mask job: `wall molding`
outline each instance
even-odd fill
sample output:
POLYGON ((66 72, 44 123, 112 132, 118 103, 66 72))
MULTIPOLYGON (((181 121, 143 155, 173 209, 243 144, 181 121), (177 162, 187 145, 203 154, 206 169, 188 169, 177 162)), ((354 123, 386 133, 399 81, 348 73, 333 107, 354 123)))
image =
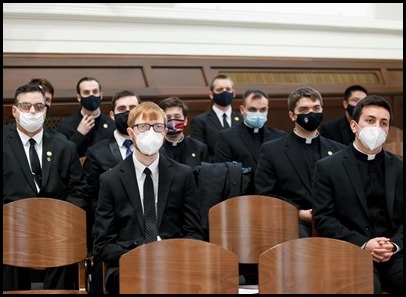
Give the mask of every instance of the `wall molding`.
POLYGON ((302 16, 249 11, 232 11, 165 7, 151 7, 119 3, 101 3, 97 4, 83 3, 16 3, 4 3, 3 8, 3 53, 63 53, 188 55, 234 56, 308 57, 317 58, 395 59, 403 59, 403 22, 378 19, 316 16, 302 16))

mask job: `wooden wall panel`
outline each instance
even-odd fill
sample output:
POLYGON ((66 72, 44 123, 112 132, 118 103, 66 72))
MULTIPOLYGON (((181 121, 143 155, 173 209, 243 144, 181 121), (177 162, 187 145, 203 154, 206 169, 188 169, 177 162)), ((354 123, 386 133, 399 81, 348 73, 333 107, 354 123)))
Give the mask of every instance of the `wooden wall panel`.
POLYGON ((167 68, 159 67, 152 67, 151 72, 156 86, 167 87, 194 87, 198 86, 205 88, 206 86, 202 69, 197 67, 195 68, 165 67, 167 68))
POLYGON ((15 84, 16 78, 23 83, 29 81, 33 78, 46 78, 51 81, 55 89, 56 97, 60 96, 76 98, 76 84, 79 79, 84 76, 93 77, 100 81, 102 87, 102 91, 104 92, 105 82, 108 87, 108 95, 112 92, 120 90, 129 86, 140 88, 145 88, 146 84, 141 67, 133 68, 97 68, 93 67, 73 68, 62 67, 54 68, 45 67, 47 68, 27 68, 3 69, 3 97, 13 97, 16 89, 15 84))
MULTIPOLYGON (((269 124, 289 132, 293 125, 288 116, 287 99, 290 92, 299 86, 308 85, 320 91, 324 100, 324 122, 343 114, 342 95, 347 86, 354 84, 360 84, 366 87, 370 94, 381 95, 389 100, 394 110, 394 125, 403 129, 403 60, 398 60, 285 58, 249 57, 178 56, 75 54, 13 54, 3 53, 3 123, 10 120, 15 89, 33 78, 43 77, 49 79, 55 87, 55 94, 48 120, 54 126, 64 117, 73 113, 78 109, 79 105, 75 98, 75 85, 82 76, 93 76, 102 83, 103 98, 102 111, 106 113, 111 109, 110 101, 114 93, 122 89, 132 89, 144 100, 158 101, 169 96, 178 96, 185 101, 189 109, 189 120, 199 113, 209 110, 211 103, 208 97, 209 83, 214 76, 220 73, 228 74, 235 80, 237 95, 233 108, 238 109, 244 91, 254 86, 260 87, 269 94, 271 99, 269 118, 269 124)), ((186 126, 186 133, 190 132, 190 126, 186 126)))

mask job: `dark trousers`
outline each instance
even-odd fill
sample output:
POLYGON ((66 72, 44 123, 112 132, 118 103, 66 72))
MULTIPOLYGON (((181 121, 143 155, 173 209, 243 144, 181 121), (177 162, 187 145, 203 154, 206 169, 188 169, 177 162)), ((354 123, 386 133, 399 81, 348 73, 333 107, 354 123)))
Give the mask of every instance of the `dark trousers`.
POLYGON ((118 267, 110 267, 112 268, 108 268, 106 274, 106 289, 109 295, 110 294, 115 294, 113 295, 119 294, 119 271, 118 267))
POLYGON ((386 291, 392 294, 399 294, 399 295, 404 293, 403 284, 403 249, 397 253, 393 255, 391 259, 387 262, 380 263, 374 262, 374 294, 381 294, 382 290, 386 291))
POLYGON ((104 293, 103 282, 103 273, 102 262, 100 258, 96 255, 93 256, 93 261, 91 273, 92 277, 91 276, 90 293, 93 294, 102 294, 104 293))
POLYGON ((299 238, 304 238, 311 237, 312 235, 312 223, 304 220, 299 219, 299 238))

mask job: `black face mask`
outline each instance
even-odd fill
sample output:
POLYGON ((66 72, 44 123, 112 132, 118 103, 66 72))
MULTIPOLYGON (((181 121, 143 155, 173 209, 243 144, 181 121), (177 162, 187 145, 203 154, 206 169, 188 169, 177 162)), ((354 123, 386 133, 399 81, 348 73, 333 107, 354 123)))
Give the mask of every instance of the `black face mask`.
POLYGON ((123 134, 128 135, 127 129, 128 127, 127 123, 129 114, 129 111, 124 111, 126 112, 119 113, 114 115, 116 128, 119 132, 123 134))
POLYGON ((348 104, 347 107, 347 109, 346 109, 350 116, 353 117, 353 113, 354 113, 355 106, 348 104))
POLYGON ((95 110, 100 106, 101 102, 101 97, 99 96, 90 95, 92 96, 85 97, 81 97, 81 105, 86 109, 90 111, 94 111, 95 110))
POLYGON ((315 131, 321 123, 323 118, 323 113, 319 113, 309 112, 311 113, 303 114, 299 114, 298 113, 296 122, 304 129, 308 131, 315 131))
POLYGON ((223 92, 218 94, 214 93, 213 95, 213 99, 215 103, 221 106, 226 106, 230 105, 234 97, 234 94, 226 91, 223 92))

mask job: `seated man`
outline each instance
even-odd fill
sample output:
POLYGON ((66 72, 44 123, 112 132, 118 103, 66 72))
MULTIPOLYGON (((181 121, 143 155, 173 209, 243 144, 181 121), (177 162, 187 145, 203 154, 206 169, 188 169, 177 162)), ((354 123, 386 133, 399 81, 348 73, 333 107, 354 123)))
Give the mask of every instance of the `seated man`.
POLYGON ((345 90, 343 99, 342 103, 345 111, 344 115, 338 118, 332 120, 320 126, 320 134, 325 137, 344 144, 347 145, 353 142, 355 137, 351 130, 350 123, 353 118, 353 112, 355 107, 360 100, 364 98, 368 95, 367 89, 362 86, 358 85, 352 85, 345 90))
POLYGON ((119 293, 119 286, 118 265, 120 256, 137 246, 161 239, 180 238, 203 239, 202 225, 195 181, 191 167, 177 162, 160 154, 159 150, 163 143, 164 137, 167 132, 166 126, 167 122, 166 113, 153 102, 144 102, 131 110, 129 115, 127 132, 133 141, 135 149, 131 157, 128 157, 116 166, 100 176, 100 189, 95 218, 94 239, 94 250, 108 266, 106 274, 106 288, 109 293, 119 293))
POLYGON ((187 114, 188 112, 186 104, 177 97, 170 97, 161 101, 159 105, 166 113, 168 120, 167 126, 168 130, 167 135, 166 133, 164 143, 160 150, 161 153, 183 164, 189 165, 193 168, 200 165, 203 162, 209 162, 207 145, 198 140, 184 135, 183 131, 188 122, 187 114))
POLYGON ((320 236, 334 238, 350 242, 370 252, 373 261, 374 273, 374 292, 379 295, 384 289, 394 294, 403 294, 403 224, 404 220, 403 175, 403 161, 392 154, 384 150, 382 146, 386 139, 392 119, 392 111, 389 103, 380 96, 370 95, 360 101, 355 108, 351 128, 355 136, 354 142, 343 150, 316 163, 314 171, 313 193, 312 197, 315 225, 320 236))
POLYGON ((244 167, 251 167, 255 172, 259 156, 259 152, 261 145, 265 142, 287 134, 286 132, 267 125, 268 120, 269 98, 265 92, 257 88, 253 88, 246 91, 243 96, 242 104, 240 107, 240 111, 244 118, 244 121, 241 121, 229 129, 219 131, 218 138, 215 147, 214 162, 225 162, 230 161, 241 162, 244 167))

